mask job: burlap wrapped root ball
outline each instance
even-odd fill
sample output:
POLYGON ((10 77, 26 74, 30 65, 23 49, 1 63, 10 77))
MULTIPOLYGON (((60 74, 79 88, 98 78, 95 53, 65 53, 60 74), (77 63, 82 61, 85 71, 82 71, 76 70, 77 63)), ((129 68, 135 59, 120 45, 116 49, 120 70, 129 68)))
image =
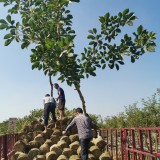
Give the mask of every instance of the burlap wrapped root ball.
POLYGON ((99 158, 99 160, 112 160, 111 156, 110 156, 109 152, 104 152, 104 154, 103 152, 99 158))
POLYGON ((46 160, 57 160, 58 156, 56 153, 57 152, 51 151, 47 153, 46 154, 46 160))
POLYGON ((37 124, 41 122, 37 120, 33 120, 31 123, 31 126, 35 126, 37 124))
POLYGON ((24 126, 25 127, 21 130, 22 134, 23 132, 26 133, 34 131, 33 130, 33 126, 31 125, 28 125, 24 126))
POLYGON ((51 122, 50 122, 47 127, 48 128, 52 129, 55 128, 55 123, 51 122))
POLYGON ((18 138, 19 140, 23 140, 27 142, 31 141, 32 139, 33 141, 33 132, 28 132, 30 133, 18 133, 18 138))
POLYGON ((77 155, 80 156, 81 156, 81 146, 79 146, 77 150, 77 155))
POLYGON ((51 139, 47 139, 44 143, 45 144, 49 144, 47 145, 52 146, 54 144, 51 139))
POLYGON ((67 141, 61 140, 57 143, 57 146, 61 147, 62 151, 64 148, 68 148, 68 144, 65 142, 67 141))
POLYGON ((30 137, 30 140, 28 141, 32 141, 34 139, 34 135, 33 132, 30 132, 26 134, 30 137))
POLYGON ((50 147, 50 151, 54 151, 58 156, 62 154, 62 148, 56 144, 55 144, 50 147))
POLYGON ((46 155, 45 154, 50 151, 50 148, 48 144, 44 144, 40 146, 39 151, 40 149, 40 154, 46 155))
POLYGON ((97 160, 100 156, 101 154, 100 148, 99 150, 98 146, 93 146, 89 148, 89 150, 91 153, 91 155, 92 153, 97 160))
POLYGON ((68 159, 71 160, 81 160, 81 158, 77 155, 73 155, 68 159))
POLYGON ((98 138, 93 138, 92 142, 97 146, 98 146, 98 147, 101 151, 105 149, 106 143, 102 138, 100 135, 98 138))
POLYGON ((19 155, 24 152, 15 152, 15 153, 12 157, 13 160, 17 160, 19 155))
POLYGON ((15 152, 24 152, 26 149, 27 145, 25 141, 20 140, 15 143, 13 148, 15 152))
POLYGON ((39 134, 33 139, 36 141, 40 143, 41 145, 44 144, 45 141, 43 136, 40 134, 39 134))
POLYGON ((56 135, 51 135, 50 139, 54 145, 55 144, 59 142, 58 141, 60 140, 60 137, 56 135))
POLYGON ((46 132, 42 132, 42 136, 43 136, 45 140, 48 139, 50 139, 51 135, 52 135, 53 131, 51 128, 47 128, 46 132))
POLYGON ((37 148, 33 148, 28 152, 28 156, 29 160, 33 160, 39 153, 40 155, 40 150, 37 148))
POLYGON ((35 124, 33 128, 35 132, 36 131, 43 131, 45 129, 43 124, 38 123, 36 124, 35 124))
POLYGON ((35 148, 39 148, 41 146, 40 142, 33 140, 34 141, 30 141, 28 144, 30 148, 30 149, 35 148))
MULTIPOLYGON (((88 156, 88 160, 96 160, 93 154, 89 153, 88 156)), ((79 146, 77 150, 77 154, 80 158, 81 156, 81 146, 79 146)))
POLYGON ((56 159, 59 160, 68 160, 68 159, 65 155, 61 155, 56 159))
POLYGON ((71 141, 68 136, 65 135, 61 137, 60 140, 64 140, 68 145, 72 142, 71 141))
POLYGON ((79 146, 79 141, 74 141, 74 142, 69 145, 69 146, 75 155, 76 153, 77 155, 77 150, 79 146))
POLYGON ((35 157, 34 160, 46 160, 46 155, 37 155, 36 159, 35 157))
POLYGON ((33 137, 35 137, 40 134, 42 134, 42 131, 33 131, 33 137))
POLYGON ((90 141, 89 145, 89 149, 90 147, 96 145, 92 142, 94 141, 90 141))
POLYGON ((20 153, 18 156, 17 160, 29 160, 28 155, 24 153, 20 153))
POLYGON ((88 160, 96 160, 96 159, 93 154, 89 153, 88 156, 88 160))
POLYGON ((52 134, 52 135, 56 135, 60 137, 61 135, 62 137, 62 133, 60 129, 55 129, 52 134))
MULTIPOLYGON (((71 122, 71 118, 67 117, 64 117, 62 120, 62 126, 65 126, 65 128, 70 120, 71 122)), ((73 118, 72 117, 72 119, 73 119, 73 118)))
POLYGON ((72 134, 74 135, 70 135, 69 138, 71 142, 71 143, 75 141, 79 141, 79 137, 78 134, 72 134))
POLYGON ((62 154, 63 155, 68 158, 73 154, 73 152, 71 148, 64 148, 62 154))

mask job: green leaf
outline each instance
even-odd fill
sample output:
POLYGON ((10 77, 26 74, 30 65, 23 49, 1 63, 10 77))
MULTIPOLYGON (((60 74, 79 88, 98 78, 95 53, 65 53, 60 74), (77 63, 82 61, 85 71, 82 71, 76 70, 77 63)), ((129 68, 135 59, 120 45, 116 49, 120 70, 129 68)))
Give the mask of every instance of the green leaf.
POLYGON ((90 76, 91 75, 95 77, 96 75, 96 73, 94 72, 90 72, 90 76))
POLYGON ((9 26, 5 24, 1 24, 0 27, 0 29, 4 29, 8 27, 9 26))
POLYGON ((106 62, 105 61, 104 59, 101 59, 101 62, 102 64, 106 62))
POLYGON ((6 18, 9 23, 11 23, 11 16, 9 15, 8 14, 6 18))
POLYGON ((102 66, 98 64, 94 65, 99 68, 102 66))
POLYGON ((108 21, 110 14, 109 12, 105 14, 104 17, 106 21, 108 21))
POLYGON ((99 16, 99 20, 102 24, 103 23, 105 22, 105 18, 101 16, 100 18, 99 16))
POLYGON ((15 33, 15 29, 11 29, 10 32, 13 36, 14 35, 17 33, 15 33))
POLYGON ((75 34, 75 31, 74 30, 70 30, 69 32, 68 30, 68 33, 73 34, 75 34))
POLYGON ((4 44, 6 46, 8 46, 13 40, 13 38, 9 39, 7 39, 4 44))
POLYGON ((80 2, 80 0, 69 0, 72 2, 80 2))
POLYGON ((89 78, 89 74, 86 74, 86 77, 89 78))
POLYGON ((41 64, 38 66, 38 70, 41 70, 42 69, 42 65, 41 64))
POLYGON ((131 62, 134 63, 135 61, 135 59, 132 55, 131 57, 131 62))
POLYGON ((106 68, 106 64, 105 63, 102 67, 102 69, 105 69, 106 68))
POLYGON ((131 21, 132 19, 132 21, 137 19, 137 17, 136 16, 132 16, 130 19, 131 21))
POLYGON ((87 38, 90 39, 94 40, 95 38, 96 37, 92 35, 88 35, 87 38))
POLYGON ((121 33, 121 29, 117 28, 116 31, 117 33, 121 33))
POLYGON ((133 26, 133 22, 132 21, 128 21, 127 23, 129 26, 133 26))
POLYGON ((122 61, 117 61, 119 64, 124 65, 124 62, 122 61))
POLYGON ((67 31, 71 30, 71 27, 67 27, 66 30, 67 31))
POLYGON ((15 20, 12 20, 11 22, 12 26, 15 22, 15 20))
POLYGON ((7 24, 8 24, 4 19, 0 19, 0 23, 7 24))
POLYGON ((155 52, 155 46, 151 45, 150 44, 148 48, 147 46, 147 51, 151 52, 155 52))
POLYGON ((85 58, 85 55, 83 53, 81 59, 82 60, 86 59, 85 58))
POLYGON ((95 28, 93 28, 93 32, 96 34, 97 33, 97 29, 95 28))
POLYGON ((118 15, 121 19, 122 16, 122 13, 120 12, 119 11, 118 15))
POLYGON ((23 42, 25 43, 22 43, 21 48, 23 49, 27 47, 27 43, 23 42))
POLYGON ((73 17, 70 13, 68 16, 67 14, 67 19, 72 19, 73 17))
POLYGON ((4 39, 8 39, 12 37, 14 35, 10 34, 6 34, 4 37, 4 39))
POLYGON ((32 71, 34 68, 38 68, 40 64, 39 60, 38 62, 37 60, 32 66, 32 71))
POLYGON ((119 70, 119 66, 120 65, 116 64, 116 69, 119 70))
POLYGON ((94 45, 96 43, 97 45, 97 42, 93 41, 89 42, 89 45, 94 45))
POLYGON ((128 13, 129 13, 129 9, 125 9, 122 14, 125 15, 128 13))
POLYGON ((48 72, 48 70, 45 70, 44 72, 45 76, 48 72))
POLYGON ((109 68, 112 69, 114 68, 114 63, 110 64, 108 64, 109 68))
POLYGON ((93 34, 93 31, 91 30, 87 31, 92 34, 93 34))
POLYGON ((143 27, 141 24, 137 29, 138 34, 140 35, 142 33, 143 27))

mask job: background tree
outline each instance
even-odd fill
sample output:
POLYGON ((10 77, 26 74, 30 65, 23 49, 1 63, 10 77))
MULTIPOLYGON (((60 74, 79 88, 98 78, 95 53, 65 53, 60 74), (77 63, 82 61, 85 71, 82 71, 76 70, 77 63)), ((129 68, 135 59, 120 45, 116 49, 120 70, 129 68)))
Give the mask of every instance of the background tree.
POLYGON ((0 0, 6 6, 10 7, 6 19, 0 19, 0 29, 5 29, 10 32, 4 36, 6 47, 14 40, 21 43, 21 49, 27 48, 30 44, 34 44, 31 50, 31 56, 32 69, 36 68, 40 70, 43 69, 45 75, 49 76, 51 87, 51 96, 53 93, 52 82, 51 77, 58 74, 58 79, 62 82, 66 81, 69 86, 74 85, 81 99, 84 112, 86 113, 86 107, 84 98, 80 87, 81 79, 87 78, 90 76, 96 76, 96 72, 97 68, 105 69, 107 66, 112 70, 115 66, 118 71, 119 69, 119 65, 124 65, 124 56, 129 56, 131 59, 132 64, 142 55, 146 52, 153 52, 155 47, 155 33, 149 32, 140 25, 134 33, 130 36, 128 34, 124 34, 119 42, 119 44, 115 43, 115 38, 120 34, 123 27, 127 25, 132 26, 134 21, 138 18, 126 8, 123 12, 119 12, 116 16, 111 16, 109 12, 99 18, 101 28, 99 32, 96 28, 89 30, 89 35, 86 37, 90 40, 88 48, 84 48, 84 52, 78 55, 74 53, 74 44, 75 32, 72 28, 72 21, 73 16, 68 9, 69 2, 81 2, 78 0, 45 0, 47 1, 39 0, 26 1, 18 0, 0 0), (13 20, 13 14, 17 14, 21 16, 21 21, 17 21, 13 20))
MULTIPOLYGON (((160 126, 160 89, 156 89, 158 90, 150 97, 146 100, 142 99, 140 107, 138 107, 138 102, 125 107, 125 111, 116 115, 111 116, 107 116, 103 118, 99 115, 93 114, 89 114, 89 115, 92 119, 94 123, 97 127, 97 129, 102 128, 121 128, 140 127, 156 127, 160 126)), ((42 117, 43 109, 36 109, 31 111, 30 110, 30 114, 23 117, 24 118, 19 118, 17 119, 16 130, 18 132, 26 125, 30 124, 32 121, 41 119, 42 117)), ((0 123, 0 135, 13 132, 14 131, 9 130, 8 125, 8 121, 4 121, 3 123, 0 123)), ((65 111, 68 116, 73 116, 75 109, 71 110, 68 110, 67 107, 65 111)))
POLYGON ((134 127, 158 127, 160 124, 160 89, 157 89, 156 93, 155 93, 150 97, 147 100, 143 99, 141 100, 141 104, 138 108, 138 104, 137 102, 128 106, 125 107, 125 112, 118 115, 110 116, 112 117, 107 117, 105 118, 103 123, 104 123, 105 128, 115 128, 134 127))

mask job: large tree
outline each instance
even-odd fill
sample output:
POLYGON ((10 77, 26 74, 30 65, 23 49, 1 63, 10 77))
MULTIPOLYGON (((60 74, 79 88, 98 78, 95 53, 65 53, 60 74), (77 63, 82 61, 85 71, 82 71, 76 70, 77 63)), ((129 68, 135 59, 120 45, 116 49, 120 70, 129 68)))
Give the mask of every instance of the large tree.
POLYGON ((5 19, 0 19, 0 29, 5 29, 9 32, 4 36, 5 42, 5 46, 7 46, 14 40, 21 44, 21 49, 27 48, 30 44, 34 44, 34 47, 32 47, 30 57, 31 57, 32 69, 36 68, 40 70, 43 69, 45 75, 49 76, 51 87, 51 95, 53 90, 51 77, 56 75, 58 72, 58 79, 62 82, 66 81, 69 86, 74 85, 81 99, 84 112, 86 113, 86 109, 85 100, 81 91, 80 85, 81 79, 87 78, 90 76, 96 76, 96 69, 100 68, 104 69, 108 66, 111 70, 115 67, 119 71, 119 66, 124 64, 124 56, 128 56, 131 58, 131 62, 134 63, 142 55, 146 52, 153 52, 155 49, 155 33, 147 31, 141 24, 132 35, 124 34, 119 42, 120 43, 115 43, 115 38, 121 33, 121 29, 127 25, 132 26, 134 21, 138 18, 126 8, 123 12, 119 12, 116 16, 111 16, 109 12, 98 18, 102 29, 99 31, 95 28, 89 30, 89 34, 87 37, 89 40, 89 46, 84 48, 83 52, 79 54, 74 54, 74 39, 76 35, 74 30, 72 28, 72 20, 73 16, 68 8, 69 4, 72 2, 80 2, 80 0, 24 0, 0 0, 4 5, 10 7, 8 10, 8 14, 5 19), (19 21, 13 20, 14 14, 18 14, 21 18, 19 21))

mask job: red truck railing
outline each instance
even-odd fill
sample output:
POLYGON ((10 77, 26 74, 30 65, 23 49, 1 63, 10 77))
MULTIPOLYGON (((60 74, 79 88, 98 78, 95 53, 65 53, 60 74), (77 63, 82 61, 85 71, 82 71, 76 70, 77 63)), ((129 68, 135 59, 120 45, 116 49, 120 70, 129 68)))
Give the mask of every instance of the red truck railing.
MULTIPOLYGON (((160 160, 160 127, 148 127, 146 128, 131 128, 111 129, 100 129, 100 134, 105 141, 106 143, 106 150, 112 154, 113 156, 113 160, 160 160)), ((8 156, 13 149, 13 147, 15 143, 18 139, 18 135, 16 134, 11 134, 7 135, 4 135, 0 136, 0 160, 9 160, 8 156)))
POLYGON ((112 153, 113 157, 114 160, 160 160, 160 127, 149 127, 145 128, 132 128, 112 129, 102 129, 100 130, 100 134, 102 137, 106 142, 106 150, 112 153))
POLYGON ((18 139, 18 135, 16 134, 10 134, 6 135, 1 135, 0 138, 0 160, 8 160, 8 156, 13 149, 13 147, 15 143, 18 139))

